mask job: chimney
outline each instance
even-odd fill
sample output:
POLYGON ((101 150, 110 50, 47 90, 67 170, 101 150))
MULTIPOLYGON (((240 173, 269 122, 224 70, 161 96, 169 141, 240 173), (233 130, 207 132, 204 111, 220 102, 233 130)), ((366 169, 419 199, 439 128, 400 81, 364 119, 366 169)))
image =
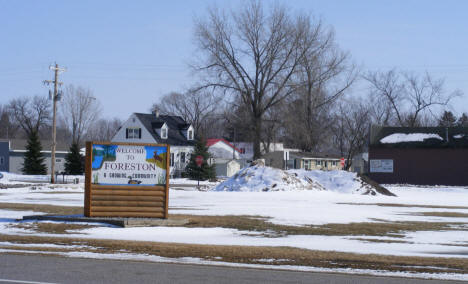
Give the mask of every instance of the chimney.
POLYGON ((160 114, 159 109, 157 106, 154 106, 153 109, 152 114, 156 117, 158 118, 160 114))

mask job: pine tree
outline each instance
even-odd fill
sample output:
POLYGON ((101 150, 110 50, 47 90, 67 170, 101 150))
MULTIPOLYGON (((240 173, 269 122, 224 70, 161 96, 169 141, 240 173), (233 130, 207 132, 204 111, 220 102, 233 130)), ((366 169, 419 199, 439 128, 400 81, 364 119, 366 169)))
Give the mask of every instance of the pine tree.
POLYGON ((45 164, 43 155, 41 153, 42 147, 38 135, 36 131, 33 131, 29 134, 26 148, 26 152, 24 156, 24 159, 22 171, 24 174, 28 174, 43 175, 47 174, 47 169, 45 164))
POLYGON ((468 115, 466 113, 462 113, 462 114, 458 120, 457 123, 458 126, 461 126, 468 127, 468 115))
POLYGON ((439 121, 439 126, 446 127, 451 127, 456 125, 456 118, 451 111, 444 111, 444 112, 440 118, 439 121))
POLYGON ((65 166, 65 172, 66 174, 75 175, 82 175, 84 171, 83 158, 81 154, 80 155, 80 150, 78 145, 75 141, 71 146, 69 152, 66 157, 65 166))
POLYGON ((202 138, 197 139, 195 146, 194 151, 191 155, 190 161, 186 167, 186 172, 187 176, 191 179, 198 180, 196 179, 204 180, 211 179, 215 178, 215 171, 213 165, 208 165, 208 161, 210 157, 210 153, 208 152, 208 148, 206 145, 206 140, 202 138), (199 155, 203 157, 203 162, 200 168, 198 166, 195 159, 199 155))

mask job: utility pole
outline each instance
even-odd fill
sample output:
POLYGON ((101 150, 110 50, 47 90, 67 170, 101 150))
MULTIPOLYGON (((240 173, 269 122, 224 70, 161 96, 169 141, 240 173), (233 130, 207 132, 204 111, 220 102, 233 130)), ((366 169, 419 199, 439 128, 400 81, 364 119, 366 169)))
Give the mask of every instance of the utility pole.
POLYGON ((53 102, 53 121, 52 138, 51 161, 51 183, 54 184, 55 182, 55 162, 56 140, 56 117, 57 107, 58 93, 58 89, 57 87, 62 85, 64 83, 58 81, 58 76, 59 72, 64 72, 67 70, 64 68, 59 68, 59 67, 57 63, 55 63, 55 66, 49 66, 49 70, 54 70, 55 76, 54 75, 54 80, 44 80, 43 83, 49 85, 53 83, 54 85, 54 90, 52 98, 53 102))

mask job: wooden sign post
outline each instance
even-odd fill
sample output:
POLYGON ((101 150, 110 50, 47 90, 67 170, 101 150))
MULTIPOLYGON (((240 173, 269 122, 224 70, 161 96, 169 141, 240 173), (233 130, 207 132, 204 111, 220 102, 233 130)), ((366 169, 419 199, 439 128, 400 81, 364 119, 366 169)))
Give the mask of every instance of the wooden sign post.
POLYGON ((84 215, 88 217, 139 217, 168 218, 169 180, 169 165, 170 149, 169 145, 129 143, 93 142, 86 142, 84 215))

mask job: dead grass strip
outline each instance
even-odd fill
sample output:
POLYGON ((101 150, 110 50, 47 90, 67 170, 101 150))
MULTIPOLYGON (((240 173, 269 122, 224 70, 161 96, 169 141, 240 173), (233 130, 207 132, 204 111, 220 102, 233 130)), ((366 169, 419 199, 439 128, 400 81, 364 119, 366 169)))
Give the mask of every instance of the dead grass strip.
MULTIPOLYGON (((171 258, 192 257, 206 260, 236 263, 273 265, 291 265, 330 268, 344 268, 415 272, 440 273, 441 268, 448 273, 468 273, 468 259, 458 258, 446 258, 394 256, 371 254, 359 254, 325 251, 316 251, 287 247, 226 246, 210 245, 201 245, 170 243, 85 239, 40 237, 36 236, 13 236, 0 234, 0 241, 22 244, 40 244, 49 243, 65 245, 78 245, 96 248, 91 252, 100 253, 119 253, 123 251, 134 254, 145 254, 171 258)), ((53 248, 44 248, 40 251, 61 251, 53 248)))
POLYGON ((22 211, 28 211, 41 212, 49 214, 66 215, 70 215, 83 214, 83 207, 61 206, 42 204, 35 204, 13 203, 0 203, 0 209, 4 209, 22 211))
POLYGON ((282 237, 286 235, 322 235, 345 236, 361 236, 359 235, 377 236, 404 237, 405 232, 414 231, 429 231, 452 230, 462 231, 466 228, 454 228, 453 226, 465 225, 464 223, 452 222, 414 222, 410 221, 400 222, 390 222, 383 220, 375 220, 379 222, 366 222, 339 224, 335 223, 313 226, 295 226, 281 225, 270 223, 267 218, 256 216, 212 216, 171 214, 170 218, 177 219, 188 219, 189 223, 184 226, 189 227, 197 227, 210 228, 219 227, 237 229, 243 231, 256 232, 267 237, 282 237))

